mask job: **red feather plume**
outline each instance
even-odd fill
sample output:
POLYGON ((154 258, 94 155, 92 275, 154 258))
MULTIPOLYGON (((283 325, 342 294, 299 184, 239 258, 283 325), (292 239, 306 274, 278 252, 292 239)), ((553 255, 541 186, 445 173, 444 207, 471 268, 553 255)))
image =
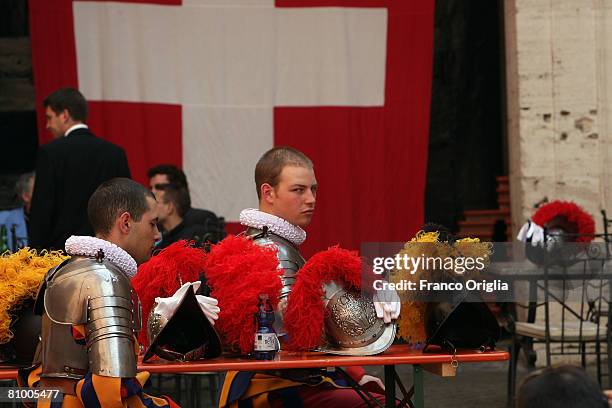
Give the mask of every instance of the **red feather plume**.
POLYGON ((170 297, 179 289, 182 283, 199 281, 199 273, 206 271, 204 262, 206 254, 203 250, 189 246, 186 241, 182 240, 170 245, 148 261, 140 265, 136 275, 131 281, 134 289, 138 295, 142 305, 142 315, 143 330, 139 331, 138 341, 148 348, 148 342, 146 331, 148 317, 156 297, 170 297))
POLYGON ((287 308, 284 317, 284 325, 289 336, 289 343, 286 348, 299 351, 311 349, 319 345, 323 331, 323 326, 325 314, 323 299, 324 294, 322 285, 330 281, 343 282, 347 288, 359 289, 361 284, 361 260, 355 251, 346 250, 335 246, 314 255, 303 267, 298 273, 295 285, 289 295, 287 308))
POLYGON ((544 227, 550 221, 557 216, 564 216, 570 222, 576 224, 578 229, 577 233, 582 235, 575 240, 578 242, 588 242, 592 241, 593 237, 588 235, 595 234, 595 223, 592 216, 575 203, 562 201, 553 201, 540 207, 532 217, 532 221, 538 225, 544 227))
POLYGON ((267 294, 273 309, 277 308, 282 284, 281 280, 282 270, 278 268, 277 249, 273 247, 261 247, 242 237, 229 236, 220 243, 212 246, 210 252, 206 258, 206 275, 208 283, 211 288, 211 296, 217 299, 221 310, 215 327, 221 335, 225 344, 238 349, 245 354, 253 351, 256 328, 255 318, 258 308, 259 294, 267 294))

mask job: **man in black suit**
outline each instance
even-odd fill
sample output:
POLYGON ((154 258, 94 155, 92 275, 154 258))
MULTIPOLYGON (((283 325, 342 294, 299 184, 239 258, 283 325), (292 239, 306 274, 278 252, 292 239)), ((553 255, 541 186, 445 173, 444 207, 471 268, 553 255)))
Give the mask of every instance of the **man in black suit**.
POLYGON ((90 196, 102 182, 117 177, 130 177, 126 154, 122 148, 96 137, 84 123, 87 117, 87 102, 78 90, 70 88, 61 88, 50 95, 43 101, 46 111, 46 127, 53 135, 55 140, 40 147, 38 152, 34 192, 32 200, 30 222, 30 243, 34 248, 62 249, 67 238, 72 235, 92 235, 93 231, 87 217, 87 204, 90 196))
MULTIPOLYGON (((175 166, 170 164, 162 164, 150 168, 147 174, 148 176, 151 190, 159 201, 160 195, 166 190, 165 186, 169 184, 172 190, 178 188, 185 189, 189 204, 186 210, 182 216, 182 226, 190 230, 194 229, 198 231, 199 237, 204 231, 205 240, 215 243, 223 239, 226 235, 224 230, 225 224, 223 218, 219 218, 211 211, 202 209, 192 208, 191 204, 187 179, 185 174, 182 170, 175 166)), ((162 232, 162 236, 165 237, 167 232, 161 224, 162 232)))
POLYGON ((218 238, 215 230, 210 231, 210 224, 207 229, 206 223, 186 223, 184 218, 190 208, 190 195, 186 188, 177 184, 169 183, 158 185, 158 188, 154 194, 158 203, 158 217, 159 221, 158 225, 162 228, 163 232, 161 241, 157 243, 156 249, 162 249, 177 241, 182 239, 192 241, 199 246, 207 242, 218 243, 218 238))

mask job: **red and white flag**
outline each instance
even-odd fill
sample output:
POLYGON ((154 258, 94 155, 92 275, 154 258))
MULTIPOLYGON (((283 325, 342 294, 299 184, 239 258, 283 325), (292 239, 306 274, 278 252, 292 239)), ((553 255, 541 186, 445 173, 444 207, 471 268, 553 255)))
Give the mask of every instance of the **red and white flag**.
MULTIPOLYGON (((90 103, 89 124, 95 134, 125 147, 134 179, 146 183, 146 169, 161 162, 181 165, 188 177, 194 207, 211 209, 231 222, 237 220, 240 209, 257 206, 253 167, 263 152, 276 145, 290 145, 303 151, 314 160, 319 187, 317 206, 305 253, 334 244, 356 249, 365 241, 406 241, 422 224, 426 172, 433 49, 433 0, 125 0, 117 1, 29 0, 34 73, 38 105, 45 96, 61 86, 79 87, 90 103)), ((41 142, 48 141, 40 114, 41 142)))

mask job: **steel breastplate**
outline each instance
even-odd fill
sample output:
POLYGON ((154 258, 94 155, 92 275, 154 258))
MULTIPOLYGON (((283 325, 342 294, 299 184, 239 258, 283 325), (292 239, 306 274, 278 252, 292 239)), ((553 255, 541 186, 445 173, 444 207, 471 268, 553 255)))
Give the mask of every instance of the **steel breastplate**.
POLYGON ((279 261, 279 268, 283 269, 283 274, 282 278, 283 286, 281 290, 281 298, 286 298, 295 282, 298 272, 306 262, 299 252, 298 248, 289 241, 282 237, 273 233, 269 233, 264 234, 263 231, 255 228, 249 228, 244 235, 248 237, 253 237, 253 242, 258 245, 265 246, 275 246, 277 249, 277 257, 279 261))
POLYGON ((297 247, 283 237, 270 232, 264 233, 261 229, 249 228, 245 233, 245 237, 251 237, 255 244, 263 246, 274 246, 277 250, 277 256, 279 263, 279 268, 283 269, 283 274, 281 278, 282 284, 279 307, 275 314, 274 328, 279 336, 286 334, 284 329, 283 320, 283 312, 286 307, 287 298, 292 288, 296 281, 298 273, 305 263, 304 259, 301 255, 297 247))
POLYGON ((122 376, 136 373, 136 361, 134 353, 134 331, 140 329, 140 303, 136 294, 132 289, 128 277, 111 264, 91 258, 76 256, 59 268, 50 270, 45 278, 44 287, 38 296, 43 298, 44 306, 41 337, 41 345, 42 377, 54 377, 80 379, 89 371, 97 374, 111 376, 122 376), (86 338, 78 341, 73 337, 73 326, 86 326, 86 338))

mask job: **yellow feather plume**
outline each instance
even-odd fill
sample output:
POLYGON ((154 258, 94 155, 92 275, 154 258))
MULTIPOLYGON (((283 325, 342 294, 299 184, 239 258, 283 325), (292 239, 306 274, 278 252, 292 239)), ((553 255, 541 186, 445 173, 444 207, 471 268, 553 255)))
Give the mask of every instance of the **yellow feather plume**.
MULTIPOLYGON (((486 266, 492 251, 492 244, 488 242, 482 242, 477 238, 463 238, 458 240, 453 244, 439 241, 439 233, 419 231, 414 238, 404 244, 404 248, 398 253, 401 257, 405 255, 412 259, 420 257, 445 259, 449 257, 453 258, 464 257, 483 258, 486 266)), ((402 291, 398 293, 402 302, 401 313, 397 322, 398 326, 397 336, 410 344, 414 345, 426 342, 425 324, 424 317, 427 304, 414 298, 414 294, 408 291, 402 291)), ((409 273, 405 270, 393 270, 390 275, 390 281, 397 283, 403 280, 409 280, 417 283, 422 279, 432 280, 435 274, 444 272, 422 267, 409 273)))
POLYGON ((24 302, 30 299, 34 299, 45 274, 49 269, 69 258, 60 251, 49 251, 43 250, 39 255, 34 249, 24 248, 14 253, 6 253, 0 256, 0 344, 4 344, 11 340, 13 334, 10 330, 13 312, 24 302))

